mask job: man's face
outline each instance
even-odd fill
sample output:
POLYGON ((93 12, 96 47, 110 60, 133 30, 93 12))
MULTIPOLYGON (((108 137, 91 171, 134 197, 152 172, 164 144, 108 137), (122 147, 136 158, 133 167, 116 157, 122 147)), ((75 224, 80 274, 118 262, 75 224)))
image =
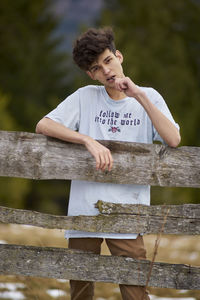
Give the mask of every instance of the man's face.
POLYGON ((107 88, 114 88, 115 86, 114 82, 117 77, 119 78, 124 77, 122 66, 123 58, 122 54, 117 50, 115 54, 108 49, 106 49, 103 53, 99 55, 98 59, 92 64, 87 72, 87 73, 93 80, 97 80, 101 83, 107 88))

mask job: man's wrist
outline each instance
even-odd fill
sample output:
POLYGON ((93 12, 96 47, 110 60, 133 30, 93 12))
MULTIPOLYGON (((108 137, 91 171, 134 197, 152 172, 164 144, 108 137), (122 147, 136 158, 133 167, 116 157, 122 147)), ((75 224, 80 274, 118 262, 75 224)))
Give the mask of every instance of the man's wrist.
POLYGON ((148 101, 148 97, 146 96, 145 92, 144 92, 140 89, 138 87, 138 91, 135 93, 134 97, 142 106, 144 102, 148 101))
POLYGON ((92 139, 91 137, 87 135, 81 134, 81 141, 83 145, 87 145, 92 139))

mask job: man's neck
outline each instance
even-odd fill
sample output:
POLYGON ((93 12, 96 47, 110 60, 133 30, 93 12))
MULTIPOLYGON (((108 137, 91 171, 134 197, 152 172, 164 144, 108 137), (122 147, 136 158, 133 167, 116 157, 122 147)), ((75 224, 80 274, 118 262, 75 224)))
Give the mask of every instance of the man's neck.
POLYGON ((109 88, 105 87, 105 88, 107 92, 110 97, 111 98, 116 101, 119 100, 121 100, 127 97, 125 93, 119 91, 113 88, 109 88))

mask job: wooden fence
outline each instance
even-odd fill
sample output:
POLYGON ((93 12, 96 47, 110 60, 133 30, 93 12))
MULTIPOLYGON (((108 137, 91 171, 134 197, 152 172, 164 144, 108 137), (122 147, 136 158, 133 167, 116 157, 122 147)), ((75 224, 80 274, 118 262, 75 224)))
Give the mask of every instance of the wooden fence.
MULTIPOLYGON (((112 152, 115 163, 112 172, 100 172, 95 170, 94 160, 83 146, 64 142, 33 133, 0 131, 0 176, 20 177, 35 179, 74 179, 103 182, 146 184, 162 186, 175 186, 200 187, 200 147, 182 147, 174 149, 158 144, 153 145, 134 143, 129 143, 102 141, 112 152)), ((112 232, 119 233, 142 232, 146 234, 159 233, 162 225, 164 216, 168 215, 163 230, 163 234, 177 234, 200 235, 200 204, 193 204, 162 206, 120 205, 98 201, 97 206, 100 212, 99 216, 79 216, 73 217, 52 215, 35 212, 4 207, 0 207, 0 222, 31 225, 48 228, 84 230, 91 232, 112 232)), ((150 260, 137 260, 130 258, 98 255, 62 248, 39 247, 4 244, 0 246, 0 274, 19 275, 93 281, 98 281, 139 285, 146 285, 149 270, 152 265, 150 260)), ((181 289, 200 289, 200 267, 180 264, 173 264, 154 262, 148 286, 181 289)))

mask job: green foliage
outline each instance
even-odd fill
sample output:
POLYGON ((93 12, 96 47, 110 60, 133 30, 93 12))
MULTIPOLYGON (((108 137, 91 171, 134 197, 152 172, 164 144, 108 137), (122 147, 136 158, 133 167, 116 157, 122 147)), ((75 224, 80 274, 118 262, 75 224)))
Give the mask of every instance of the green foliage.
MULTIPOLYGON (((22 0, 8 1, 0 1, 0 63, 1 67, 0 76, 0 129, 3 130, 35 131, 35 125, 42 117, 52 109, 72 91, 69 87, 68 64, 68 56, 59 49, 63 38, 56 38, 55 31, 59 22, 50 12, 50 8, 51 0, 36 0, 32 1, 22 0)), ((0 205, 6 205, 21 208, 25 208, 30 207, 37 210, 49 211, 58 213, 62 206, 60 202, 67 198, 66 182, 59 182, 59 188, 57 183, 50 181, 37 182, 20 179, 10 178, 1 178, 0 183, 0 205)))
POLYGON ((31 209, 36 209, 41 212, 48 213, 66 215, 68 205, 68 201, 70 188, 70 181, 64 180, 45 180, 41 181, 32 181, 31 188, 29 194, 26 198, 26 208, 31 209))
POLYGON ((10 114, 8 110, 8 106, 10 101, 11 101, 10 97, 4 93, 3 94, 0 90, 0 116, 1 114, 0 123, 0 128, 6 130, 11 130, 16 127, 16 123, 10 114))
POLYGON ((67 56, 57 50, 61 40, 54 37, 54 31, 58 23, 47 10, 51 0, 37 0, 31 1, 21 0, 13 1, 9 0, 0 2, 0 16, 1 22, 0 26, 1 30, 0 39, 0 62, 1 66, 0 79, 0 88, 5 92, 12 96, 9 105, 9 111, 22 130, 33 131, 38 120, 48 111, 58 103, 58 99, 66 94, 66 84, 65 84, 67 68, 67 56))
POLYGON ((200 141, 200 137, 198 129, 198 121, 200 114, 199 97, 200 99, 200 88, 199 84, 200 76, 199 60, 200 36, 196 29, 200 27, 200 4, 190 0, 183 1, 183 0, 170 1, 162 0, 154 0, 150 1, 146 0, 137 1, 125 0, 117 0, 109 2, 108 7, 103 13, 100 25, 112 25, 116 34, 116 41, 117 47, 124 55, 124 72, 140 85, 148 86, 152 86, 157 89, 164 97, 180 126, 182 134, 182 144, 193 145, 198 145, 200 141))
MULTIPOLYGON (((133 0, 112 0, 105 3, 105 8, 99 21, 99 26, 112 26, 115 33, 117 50, 118 48, 124 56, 124 60, 123 65, 126 76, 130 76, 138 85, 151 86, 158 90, 164 97, 175 119, 179 124, 181 129, 182 145, 195 146, 199 146, 200 142, 199 124, 200 112, 200 107, 199 103, 200 95, 200 66, 199 62, 200 44, 200 36, 197 29, 200 28, 200 2, 189 0, 178 0, 174 1, 160 0, 143 0, 137 1, 133 0)), ((153 188, 152 194, 154 203, 166 202, 170 204, 173 198, 173 203, 195 202, 199 202, 199 190, 195 189, 159 188, 153 188)))
MULTIPOLYGON (((28 192, 30 184, 30 181, 24 180, 25 179, 10 178, 4 177, 6 178, 0 178, 0 205, 7 206, 23 208, 24 206, 24 199, 28 192)), ((10 130, 14 128, 16 128, 16 124, 14 120, 10 114, 8 110, 8 106, 10 101, 11 101, 10 97, 0 92, 0 128, 4 128, 6 130, 10 130)))
POLYGON ((15 208, 25 208, 25 199, 29 192, 31 184, 31 181, 25 180, 27 179, 12 178, 4 177, 0 177, 0 205, 3 206, 7 206, 15 208))

